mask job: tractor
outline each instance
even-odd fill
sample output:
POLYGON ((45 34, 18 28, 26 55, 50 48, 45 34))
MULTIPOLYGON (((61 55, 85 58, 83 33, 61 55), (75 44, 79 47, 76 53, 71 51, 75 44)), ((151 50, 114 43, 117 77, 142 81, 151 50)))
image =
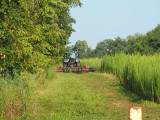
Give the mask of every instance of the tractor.
POLYGON ((72 51, 74 52, 67 52, 64 54, 63 67, 80 67, 81 66, 80 61, 79 54, 80 53, 76 52, 72 51))
POLYGON ((87 66, 81 66, 79 52, 75 52, 73 51, 71 52, 66 52, 64 55, 63 64, 63 68, 61 67, 57 67, 56 71, 59 72, 74 72, 78 73, 85 72, 94 72, 94 68, 90 68, 87 66))

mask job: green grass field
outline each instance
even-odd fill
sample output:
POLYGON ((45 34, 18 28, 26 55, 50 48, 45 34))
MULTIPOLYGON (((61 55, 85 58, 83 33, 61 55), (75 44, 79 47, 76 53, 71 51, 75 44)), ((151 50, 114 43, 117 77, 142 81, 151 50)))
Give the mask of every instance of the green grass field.
POLYGON ((23 119, 46 120, 108 120, 128 120, 128 108, 131 102, 138 106, 143 106, 143 118, 153 120, 160 119, 160 110, 159 112, 160 105, 149 101, 145 101, 138 96, 128 91, 121 86, 119 79, 111 74, 101 73, 97 72, 91 73, 76 74, 72 73, 55 73, 55 67, 51 67, 46 71, 35 75, 27 74, 22 76, 16 81, 12 81, 1 78, 0 91, 1 92, 0 97, 0 119, 14 119, 18 120, 23 119))

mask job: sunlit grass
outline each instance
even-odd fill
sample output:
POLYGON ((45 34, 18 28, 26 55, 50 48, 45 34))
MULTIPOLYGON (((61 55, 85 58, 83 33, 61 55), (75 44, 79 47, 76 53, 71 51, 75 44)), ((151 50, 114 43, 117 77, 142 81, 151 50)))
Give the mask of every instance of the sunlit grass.
POLYGON ((87 59, 82 59, 81 62, 82 67, 83 66, 94 67, 96 72, 100 72, 101 70, 101 59, 97 58, 89 58, 87 59))
POLYGON ((111 56, 107 55, 103 57, 102 64, 102 70, 106 72, 110 72, 113 73, 119 77, 121 81, 127 88, 143 97, 145 99, 146 99, 158 102, 160 103, 160 61, 160 55, 158 54, 152 56, 148 56, 144 55, 143 56, 139 55, 132 55, 118 54, 120 55, 111 56))
MULTIPOLYGON (((139 96, 134 95, 130 92, 126 92, 124 88, 121 85, 120 87, 118 78, 110 74, 95 72, 91 72, 86 74, 64 73, 56 72, 56 67, 52 66, 45 71, 42 71, 34 75, 28 73, 24 73, 20 76, 14 79, 4 78, 6 79, 0 78, 0 119, 12 119, 19 120, 26 119, 45 120, 43 119, 51 120, 49 119, 62 120, 64 119, 69 120, 88 120, 92 119, 99 120, 107 119, 108 120, 112 119, 116 120, 123 119, 125 120, 128 119, 128 107, 130 102, 127 96, 129 96, 131 100, 139 99, 139 96), (126 107, 126 109, 123 108, 126 107)), ((85 63, 90 67, 94 67, 98 66, 98 69, 100 69, 101 60, 97 59, 88 60, 91 62, 97 62, 94 66, 92 63, 89 64, 85 63)), ((142 103, 146 106, 155 107, 159 108, 159 105, 154 103, 142 100, 141 104, 142 103)), ((159 118, 158 114, 154 114, 155 116, 150 118, 159 118)), ((144 114, 148 115, 148 111, 144 114)), ((156 109, 153 111, 157 111, 156 109)))
POLYGON ((36 74, 32 74, 25 72, 22 73, 22 75, 18 76, 13 79, 7 74, 6 78, 0 77, 0 119, 18 119, 16 120, 23 119, 37 119, 41 118, 40 111, 40 107, 37 98, 35 98, 36 93, 35 91, 44 85, 48 81, 52 78, 52 79, 56 77, 55 72, 53 69, 53 67, 52 67, 48 69, 50 72, 46 71, 40 72, 36 74))

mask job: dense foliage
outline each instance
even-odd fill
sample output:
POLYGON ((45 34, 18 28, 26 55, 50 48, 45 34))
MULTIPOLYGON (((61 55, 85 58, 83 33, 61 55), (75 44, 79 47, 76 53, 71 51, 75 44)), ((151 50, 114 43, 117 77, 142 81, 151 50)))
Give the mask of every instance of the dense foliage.
POLYGON ((70 15, 70 8, 78 5, 81 6, 81 2, 78 0, 1 0, 0 5, 0 63, 1 67, 8 69, 11 73, 15 69, 19 71, 26 70, 32 72, 34 72, 49 65, 49 64, 54 63, 60 59, 65 50, 65 46, 68 42, 68 39, 74 30, 71 25, 75 21, 70 15))
POLYGON ((146 55, 157 53, 159 52, 160 44, 160 26, 159 24, 156 28, 150 31, 145 35, 137 33, 134 35, 130 35, 126 38, 128 39, 123 39, 119 37, 115 38, 115 40, 110 39, 106 39, 98 43, 96 48, 95 51, 97 57, 101 57, 105 55, 106 53, 111 54, 120 53, 122 52, 128 54, 134 54, 138 52, 142 54, 148 54, 146 55))
MULTIPOLYGON (((106 39, 102 41, 100 41, 97 45, 95 49, 92 49, 88 47, 85 48, 81 54, 82 54, 83 58, 97 57, 101 57, 100 58, 107 54, 111 55, 112 54, 123 53, 130 54, 141 53, 141 55, 145 54, 148 55, 152 55, 159 52, 160 50, 160 26, 159 24, 156 28, 150 31, 145 35, 145 34, 136 33, 135 35, 130 35, 125 39, 120 38, 122 37, 117 37, 113 40, 114 39, 106 39)), ((69 50, 75 50, 73 49, 77 47, 77 43, 82 45, 79 46, 84 46, 84 45, 88 46, 87 43, 87 41, 83 42, 79 40, 78 40, 75 45, 74 45, 70 47, 67 47, 71 49, 69 50)))

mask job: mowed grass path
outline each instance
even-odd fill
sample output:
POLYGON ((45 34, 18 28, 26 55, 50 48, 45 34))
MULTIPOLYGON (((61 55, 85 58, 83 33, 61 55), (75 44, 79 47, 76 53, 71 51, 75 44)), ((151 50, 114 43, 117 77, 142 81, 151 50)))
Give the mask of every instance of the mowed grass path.
POLYGON ((48 80, 43 86, 39 87, 36 91, 36 96, 38 103, 40 107, 40 118, 50 120, 128 120, 128 109, 131 102, 138 106, 143 106, 143 119, 150 120, 156 120, 160 119, 160 105, 152 102, 148 102, 143 100, 139 97, 125 90, 120 84, 118 78, 110 74, 102 73, 85 73, 81 74, 67 73, 57 73, 55 78, 48 80))

